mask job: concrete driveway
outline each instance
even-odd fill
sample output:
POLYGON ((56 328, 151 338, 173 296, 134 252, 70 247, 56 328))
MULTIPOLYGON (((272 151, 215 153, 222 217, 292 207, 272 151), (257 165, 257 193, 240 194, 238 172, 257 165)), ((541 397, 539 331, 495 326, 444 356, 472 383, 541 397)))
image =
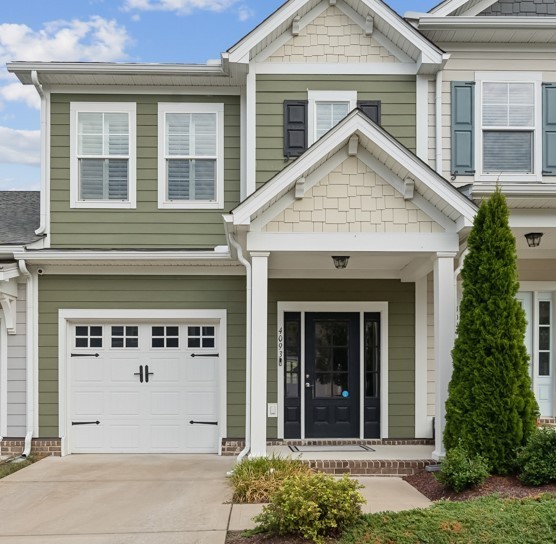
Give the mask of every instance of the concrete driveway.
POLYGON ((74 455, 62 458, 47 458, 0 481, 0 544, 194 544, 224 544, 231 511, 231 490, 224 475, 233 465, 235 459, 208 455, 74 455))

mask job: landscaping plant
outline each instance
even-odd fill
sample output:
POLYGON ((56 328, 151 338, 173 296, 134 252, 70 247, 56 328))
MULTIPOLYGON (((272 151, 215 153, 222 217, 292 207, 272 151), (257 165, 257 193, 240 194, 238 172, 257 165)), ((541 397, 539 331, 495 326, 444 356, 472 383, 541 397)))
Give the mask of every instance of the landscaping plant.
POLYGON ((490 474, 490 469, 487 463, 480 455, 470 456, 461 444, 447 451, 446 458, 442 461, 440 472, 435 473, 435 477, 444 485, 452 489, 458 493, 468 488, 478 485, 486 480, 490 474))
POLYGON ((496 474, 505 474, 514 469, 517 453, 534 431, 538 409, 529 378, 528 356, 524 343, 526 325, 525 314, 515 297, 518 289, 515 239, 509 227, 509 213, 504 196, 498 188, 491 198, 481 204, 468 239, 468 252, 462 269, 463 291, 457 335, 453 351, 453 373, 446 405, 446 423, 444 442, 447 449, 455 448, 460 442, 470 455, 482 455, 496 474))
POLYGON ((519 472, 519 479, 528 485, 536 486, 556 482, 556 428, 545 427, 536 430, 529 439, 527 444, 520 452, 517 460, 519 472))
POLYGON ((285 478, 297 475, 307 475, 311 473, 311 469, 299 460, 272 456, 244 460, 235 466, 230 479, 233 489, 233 503, 257 503, 268 502, 271 496, 279 487, 285 478))
POLYGON ((259 524, 256 531, 278 535, 290 535, 299 536, 317 543, 323 543, 327 537, 338 536, 342 531, 355 523, 361 515, 361 506, 365 501, 358 490, 363 487, 355 480, 351 480, 346 474, 341 480, 322 473, 309 474, 287 478, 282 485, 271 497, 270 503, 254 520, 259 524))

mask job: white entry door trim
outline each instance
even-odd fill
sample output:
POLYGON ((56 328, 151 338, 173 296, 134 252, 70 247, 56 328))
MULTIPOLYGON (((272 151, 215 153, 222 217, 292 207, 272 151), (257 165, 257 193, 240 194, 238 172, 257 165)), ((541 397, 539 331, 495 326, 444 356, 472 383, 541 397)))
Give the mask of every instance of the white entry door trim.
POLYGON ((219 455, 221 439, 227 436, 227 317, 226 310, 155 310, 147 309, 141 310, 91 309, 59 309, 58 322, 59 345, 58 350, 59 366, 58 370, 59 388, 59 433, 62 444, 62 455, 72 454, 72 445, 70 440, 71 412, 71 386, 72 382, 71 367, 68 363, 68 354, 72 346, 71 326, 80 323, 108 323, 112 324, 124 322, 129 323, 168 324, 195 321, 210 321, 218 323, 220 332, 217 347, 220 357, 218 380, 219 412, 219 455))
MULTIPOLYGON (((278 439, 284 439, 284 370, 280 363, 283 347, 280 331, 284 331, 284 313, 289 312, 301 312, 301 376, 305 376, 305 312, 328 312, 332 313, 343 312, 360 313, 360 438, 364 439, 364 342, 363 325, 365 313, 380 313, 381 326, 380 375, 380 420, 381 438, 389 438, 388 417, 388 400, 389 396, 388 367, 388 302, 315 302, 281 301, 277 303, 278 315, 278 328, 277 332, 278 346, 277 360, 278 408, 278 439)), ((305 388, 301 387, 300 407, 301 411, 301 438, 305 439, 305 388)))

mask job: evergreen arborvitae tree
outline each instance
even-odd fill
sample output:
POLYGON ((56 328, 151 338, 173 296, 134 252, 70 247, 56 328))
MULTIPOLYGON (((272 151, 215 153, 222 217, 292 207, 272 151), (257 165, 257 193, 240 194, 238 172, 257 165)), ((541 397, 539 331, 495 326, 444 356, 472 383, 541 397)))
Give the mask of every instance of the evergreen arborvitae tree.
POLYGON ((488 460, 494 474, 505 474, 512 470, 518 448, 524 444, 534 429, 538 412, 537 404, 531 388, 528 365, 529 358, 524 343, 526 325, 525 314, 515 296, 519 287, 517 271, 515 239, 509 226, 509 214, 504 195, 498 188, 494 195, 480 206, 468 240, 468 251, 462 271, 463 295, 460 307, 460 319, 453 351, 453 371, 446 408, 445 448, 450 449, 461 443, 471 454, 480 454, 488 460))

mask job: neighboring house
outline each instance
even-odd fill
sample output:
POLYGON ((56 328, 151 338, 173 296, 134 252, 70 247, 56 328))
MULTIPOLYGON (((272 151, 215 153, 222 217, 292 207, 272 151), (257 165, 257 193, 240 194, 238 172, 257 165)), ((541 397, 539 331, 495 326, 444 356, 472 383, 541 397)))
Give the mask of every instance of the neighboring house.
MULTIPOLYGON (((405 21, 380 0, 290 0, 224 54, 219 65, 12 62, 7 69, 40 93, 45 124, 39 242, 3 251, 14 274, 29 271, 28 325, 26 428, 0 421, 5 451, 23 446, 24 431, 40 447, 64 452, 229 452, 245 438, 251 455, 265 455, 268 439, 431 439, 435 430, 435 456, 443 455, 442 432, 456 321, 457 280, 478 201, 500 184, 509 199, 517 241, 523 305, 529 316, 527 343, 532 357, 533 382, 543 416, 554 417, 553 340, 556 241, 553 208, 556 204, 556 88, 554 3, 534 4, 536 17, 529 17, 530 2, 448 0, 426 14, 411 14, 405 21), (528 249, 523 234, 544 232, 541 248, 528 249)), ((5 346, 14 314, 6 302, 1 345, 5 346)), ((4 393, 11 362, 3 349, 0 370, 4 393)), ((9 394, 0 393, 0 414, 8 413, 9 394)))

